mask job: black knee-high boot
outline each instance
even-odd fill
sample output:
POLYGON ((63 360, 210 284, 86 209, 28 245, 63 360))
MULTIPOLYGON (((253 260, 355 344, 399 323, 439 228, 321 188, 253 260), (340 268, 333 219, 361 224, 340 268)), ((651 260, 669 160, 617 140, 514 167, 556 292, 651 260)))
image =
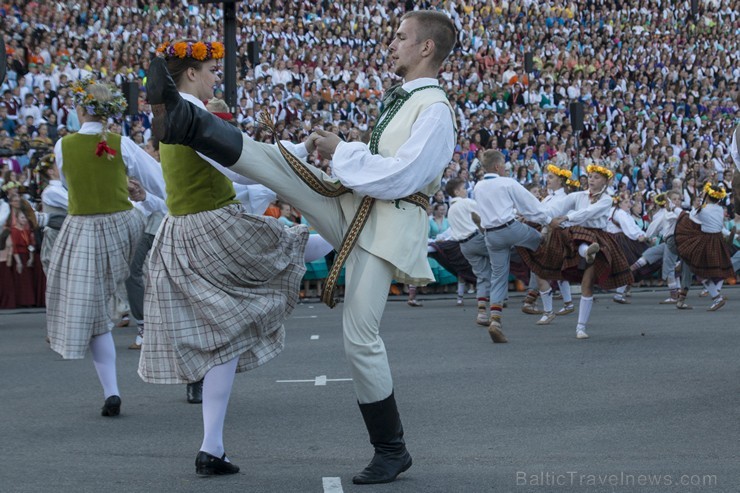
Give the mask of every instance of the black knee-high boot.
POLYGON ((241 131, 223 120, 183 99, 180 95, 174 81, 167 70, 166 61, 159 56, 151 62, 147 75, 147 98, 152 107, 154 118, 152 122, 152 132, 161 143, 186 145, 203 154, 224 166, 230 166, 235 164, 242 152, 243 138, 241 131))
POLYGON ((405 446, 403 429, 393 393, 389 397, 381 401, 367 404, 359 404, 360 409, 368 431, 370 440, 374 447, 375 453, 369 465, 360 473, 352 478, 354 484, 369 484, 386 483, 394 481, 399 474, 407 470, 412 464, 412 459, 405 446))

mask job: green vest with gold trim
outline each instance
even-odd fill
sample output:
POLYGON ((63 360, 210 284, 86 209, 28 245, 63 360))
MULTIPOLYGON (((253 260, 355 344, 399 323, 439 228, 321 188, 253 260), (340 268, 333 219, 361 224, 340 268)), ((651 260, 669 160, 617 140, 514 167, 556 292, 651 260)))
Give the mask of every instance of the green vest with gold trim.
POLYGON ((198 156, 196 152, 187 146, 177 145, 160 144, 160 155, 163 174, 166 186, 167 198, 166 202, 170 215, 177 216, 191 214, 218 209, 231 204, 238 204, 232 182, 225 176, 207 162, 198 156))
POLYGON ((130 210, 133 206, 128 199, 127 174, 121 151, 121 135, 110 133, 106 135, 108 146, 117 152, 110 160, 106 152, 99 157, 95 154, 100 138, 100 134, 83 134, 77 133, 63 137, 61 147, 62 151, 63 171, 67 184, 69 193, 68 214, 73 215, 83 215, 106 214, 130 210))

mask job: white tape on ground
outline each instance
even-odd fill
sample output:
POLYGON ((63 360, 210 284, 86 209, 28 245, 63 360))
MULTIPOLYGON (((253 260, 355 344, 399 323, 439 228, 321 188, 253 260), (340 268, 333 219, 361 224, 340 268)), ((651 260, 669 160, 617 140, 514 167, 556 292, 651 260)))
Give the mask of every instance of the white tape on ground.
POLYGON ((324 493, 343 493, 341 482, 341 478, 337 477, 324 477, 322 478, 324 493))

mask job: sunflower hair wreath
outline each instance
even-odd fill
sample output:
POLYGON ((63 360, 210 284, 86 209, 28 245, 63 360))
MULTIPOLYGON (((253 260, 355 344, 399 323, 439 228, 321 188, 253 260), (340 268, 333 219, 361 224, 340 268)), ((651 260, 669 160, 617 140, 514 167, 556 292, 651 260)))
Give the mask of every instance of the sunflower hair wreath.
POLYGON ((614 175, 612 171, 605 167, 597 165, 587 165, 587 172, 590 173, 594 172, 597 173, 601 174, 607 178, 607 179, 611 179, 614 175))
POLYGON ((725 198, 727 194, 723 188, 719 187, 715 188, 709 182, 704 185, 703 191, 710 197, 716 200, 721 200, 725 198))
POLYGON ((546 168, 547 171, 555 175, 567 180, 571 178, 572 173, 570 170, 566 170, 552 164, 548 164, 546 168))
POLYGON ((164 42, 157 48, 156 53, 167 58, 178 58, 183 59, 188 57, 199 61, 203 61, 213 59, 220 59, 224 58, 225 50, 223 43, 219 42, 191 42, 181 41, 174 43, 164 42))

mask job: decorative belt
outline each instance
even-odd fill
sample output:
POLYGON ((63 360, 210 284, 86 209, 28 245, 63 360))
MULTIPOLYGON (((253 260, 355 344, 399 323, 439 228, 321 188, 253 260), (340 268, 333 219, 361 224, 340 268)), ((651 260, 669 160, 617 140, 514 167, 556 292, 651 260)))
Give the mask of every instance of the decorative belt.
POLYGON ((479 231, 475 231, 469 236, 459 241, 458 243, 461 244, 465 243, 471 240, 477 236, 479 235, 479 231))
POLYGON ((517 219, 511 219, 511 220, 504 224, 498 226, 487 228, 486 227, 486 232, 490 232, 500 230, 505 228, 509 226, 514 223, 517 219))
MULTIPOLYGON (((355 245, 369 217, 370 212, 376 199, 365 195, 346 232, 336 258, 324 283, 321 298, 322 302, 331 308, 336 307, 336 300, 334 296, 337 281, 342 268, 355 245)), ((332 197, 338 197, 347 193, 352 193, 352 190, 342 185, 336 186, 330 186, 318 177, 303 163, 284 147, 277 136, 273 122, 269 114, 263 110, 260 114, 260 119, 259 123, 266 127, 274 137, 276 145, 291 168, 312 190, 323 196, 332 197)), ((426 211, 429 205, 428 197, 420 191, 398 200, 411 203, 420 207, 426 211)))

